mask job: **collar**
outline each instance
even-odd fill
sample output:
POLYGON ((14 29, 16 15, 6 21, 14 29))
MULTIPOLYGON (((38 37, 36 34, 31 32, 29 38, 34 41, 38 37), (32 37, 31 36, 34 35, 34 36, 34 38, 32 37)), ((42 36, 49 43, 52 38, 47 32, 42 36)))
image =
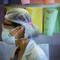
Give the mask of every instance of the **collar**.
POLYGON ((32 51, 34 48, 36 43, 32 40, 30 40, 25 50, 24 55, 28 55, 32 53, 32 51))

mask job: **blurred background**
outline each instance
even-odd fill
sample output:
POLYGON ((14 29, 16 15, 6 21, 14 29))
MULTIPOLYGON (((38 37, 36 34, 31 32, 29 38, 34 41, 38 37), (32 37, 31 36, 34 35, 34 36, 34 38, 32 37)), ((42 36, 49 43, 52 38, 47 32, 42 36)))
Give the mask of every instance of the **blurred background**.
POLYGON ((50 2, 53 3, 59 3, 60 1, 60 0, 3 0, 4 2, 2 3, 7 4, 14 4, 12 3, 17 4, 49 4, 50 2))
MULTIPOLYGON (((36 26, 37 24, 37 26, 39 29, 41 34, 39 34, 41 35, 35 38, 35 39, 37 43, 45 44, 49 44, 49 60, 60 60, 60 7, 53 7, 55 8, 51 7, 42 8, 40 7, 22 7, 24 8, 28 10, 32 17, 32 21, 36 26)), ((1 35, 2 30, 1 25, 4 19, 5 10, 4 9, 8 10, 14 7, 14 6, 10 5, 12 6, 9 5, 12 4, 18 4, 16 3, 21 4, 22 4, 21 1, 22 0, 4 0, 4 2, 3 3, 7 5, 0 5, 0 42, 2 42, 1 35)), ((43 0, 45 1, 41 0, 35 0, 37 1, 33 0, 30 0, 28 4, 47 4, 46 1, 48 0, 43 0)), ((60 5, 60 0, 54 0, 55 1, 52 3, 57 4, 59 3, 60 5)), ((16 7, 20 7, 22 6, 17 5, 19 6, 15 6, 16 7)), ((0 49, 0 53, 1 55, 1 51, 0 49)), ((1 58, 2 56, 3 55, 0 56, 1 58)))

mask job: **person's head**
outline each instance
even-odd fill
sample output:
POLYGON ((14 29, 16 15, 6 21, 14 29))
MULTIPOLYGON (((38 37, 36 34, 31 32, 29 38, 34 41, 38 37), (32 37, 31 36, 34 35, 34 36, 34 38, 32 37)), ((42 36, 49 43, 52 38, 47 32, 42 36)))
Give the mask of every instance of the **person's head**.
MULTIPOLYGON (((23 28, 22 30, 23 30, 23 33, 22 34, 24 33, 24 38, 28 38, 28 39, 31 38, 33 35, 39 34, 39 31, 35 28, 35 26, 32 24, 32 21, 31 21, 32 20, 31 17, 29 13, 26 9, 23 9, 23 8, 13 8, 11 10, 7 11, 6 15, 5 15, 5 19, 2 28, 3 28, 3 31, 2 31, 2 38, 4 38, 6 42, 6 37, 10 36, 9 38, 7 39, 8 41, 7 41, 9 44, 10 42, 13 43, 14 42, 14 39, 16 40, 14 37, 11 37, 11 35, 8 35, 9 33, 7 33, 7 36, 6 33, 7 31, 4 31, 4 30, 6 30, 6 29, 8 30, 11 31, 11 30, 14 30, 14 28, 18 27, 18 26, 21 27, 20 29, 23 28), (9 41, 11 41, 9 42, 9 41), (5 33, 5 34, 4 33, 5 33), (10 37, 11 37, 11 38, 10 37)), ((17 32, 18 32, 18 31, 17 32)), ((20 32, 19 32, 20 33, 20 32)))
POLYGON ((11 28, 12 26, 13 28, 19 26, 21 26, 23 24, 19 22, 21 22, 21 21, 25 23, 29 23, 28 22, 30 23, 31 19, 30 21, 31 18, 30 15, 28 11, 22 8, 12 8, 12 9, 7 11, 6 13, 4 23, 3 21, 4 26, 8 26, 8 28, 9 28, 11 24, 11 28))

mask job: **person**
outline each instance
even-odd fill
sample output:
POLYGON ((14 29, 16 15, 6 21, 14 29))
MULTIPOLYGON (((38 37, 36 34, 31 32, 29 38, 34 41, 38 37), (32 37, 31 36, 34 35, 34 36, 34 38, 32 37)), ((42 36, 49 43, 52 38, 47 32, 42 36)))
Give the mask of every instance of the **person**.
POLYGON ((12 8, 11 10, 7 11, 6 16, 5 14, 5 19, 2 25, 2 33, 1 37, 2 35, 2 40, 8 44, 12 44, 16 45, 16 48, 14 53, 14 57, 10 59, 13 60, 48 60, 48 58, 44 51, 42 51, 44 50, 40 48, 38 44, 35 44, 37 43, 33 40, 33 36, 39 35, 39 30, 33 25, 31 20, 32 20, 30 15, 28 11, 26 9, 20 8, 12 8))

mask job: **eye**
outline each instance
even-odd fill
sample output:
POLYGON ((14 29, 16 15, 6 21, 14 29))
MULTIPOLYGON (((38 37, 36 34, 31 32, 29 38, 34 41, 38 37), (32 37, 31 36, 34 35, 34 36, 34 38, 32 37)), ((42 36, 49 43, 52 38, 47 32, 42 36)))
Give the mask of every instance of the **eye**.
POLYGON ((12 26, 14 27, 21 26, 21 24, 19 24, 12 22, 12 26))
POLYGON ((22 15, 17 18, 23 21, 25 21, 25 19, 22 15))

